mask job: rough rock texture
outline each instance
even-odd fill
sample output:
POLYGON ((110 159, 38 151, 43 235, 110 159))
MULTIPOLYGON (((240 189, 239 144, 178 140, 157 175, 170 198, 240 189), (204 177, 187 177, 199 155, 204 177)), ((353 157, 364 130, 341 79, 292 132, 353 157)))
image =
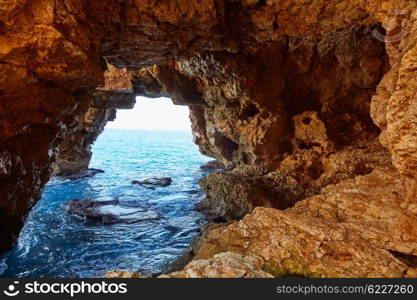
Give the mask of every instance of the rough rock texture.
POLYGON ((108 271, 104 276, 104 278, 151 278, 148 276, 144 275, 140 273, 135 272, 119 271, 108 271))
POLYGON ((285 211, 263 208, 256 209, 254 213, 247 216, 241 221, 233 224, 214 227, 210 232, 205 234, 200 242, 197 259, 210 257, 216 253, 227 251, 258 255, 264 258, 266 269, 276 276, 285 276, 289 275, 323 277, 417 277, 416 263, 417 247, 416 233, 417 227, 417 215, 410 209, 407 197, 407 179, 401 177, 397 170, 391 167, 374 170, 370 175, 361 176, 324 188, 321 194, 299 202, 293 207, 285 211))
POLYGON ((98 174, 100 173, 104 173, 104 171, 100 169, 90 168, 82 170, 82 171, 75 174, 67 175, 59 177, 60 179, 65 180, 76 180, 93 177, 98 174))
POLYGON ((395 169, 389 168, 377 169, 367 176, 360 176, 333 186, 326 187, 321 194, 297 203, 290 211, 302 215, 339 223, 349 223, 356 224, 356 231, 365 239, 377 247, 388 250, 410 255, 417 255, 417 214, 410 209, 406 194, 406 179, 402 178, 395 169))
MULTIPOLYGON (((256 208, 252 214, 246 216, 243 220, 228 226, 213 230, 205 240, 195 260, 204 259, 225 251, 231 251, 243 254, 254 254, 260 256, 264 261, 262 268, 277 277, 295 276, 310 277, 408 277, 417 275, 417 269, 410 267, 405 263, 395 257, 388 251, 369 243, 368 239, 363 237, 361 233, 366 229, 354 223, 331 222, 320 219, 267 208, 256 208)), ((376 238, 370 229, 367 234, 372 238, 376 238)))
POLYGON ((213 160, 205 164, 200 166, 200 169, 203 170, 218 170, 225 169, 225 165, 220 162, 216 160, 213 160))
MULTIPOLYGON (((272 278, 274 276, 262 270, 263 262, 262 258, 252 255, 243 255, 231 252, 226 252, 215 255, 213 258, 204 260, 196 260, 191 262, 185 266, 184 270, 159 276, 158 278, 272 278)), ((115 271, 109 271, 103 276, 106 278, 149 278, 149 277, 137 272, 115 271)))
POLYGON ((213 258, 209 259, 195 260, 186 265, 182 271, 170 273, 170 274, 160 276, 160 278, 273 278, 274 276, 262 270, 263 262, 262 258, 252 255, 243 255, 231 252, 224 252, 213 256, 213 258))
MULTIPOLYGON (((408 237, 417 212, 416 199, 417 156, 416 111, 417 3, 405 0, 279 0, 242 0, 174 1, 134 0, 106 1, 68 0, 9 0, 0 4, 0 250, 7 250, 16 239, 28 212, 39 197, 54 167, 55 173, 71 173, 87 167, 92 143, 120 104, 131 107, 133 95, 170 96, 175 104, 189 105, 194 137, 202 152, 213 157, 234 170, 227 173, 210 175, 206 181, 209 207, 223 214, 237 207, 242 213, 226 213, 231 218, 238 218, 258 205, 259 200, 274 208, 256 210, 247 220, 264 218, 282 225, 269 226, 265 233, 280 239, 274 234, 289 226, 293 235, 283 235, 298 245, 297 233, 314 230, 318 235, 308 235, 312 249, 327 252, 320 247, 312 247, 326 238, 332 250, 352 247, 351 261, 344 263, 336 252, 324 262, 317 251, 315 261, 308 259, 296 265, 309 276, 317 271, 320 276, 408 276, 410 270, 398 258, 413 254, 413 238, 408 237), (370 201, 364 214, 360 213, 357 193, 370 201), (371 231, 382 241, 364 249, 364 243, 370 238, 371 231), (377 215, 396 218, 396 223, 381 223, 377 215), (342 191, 345 186, 359 185, 358 193, 342 191), (217 187, 222 176, 231 184, 217 187), (374 259, 390 263, 388 269, 374 259), (240 177, 239 190, 232 189, 240 177), (291 208, 284 212, 275 209, 291 208), (341 231, 350 233, 337 236, 341 231)), ((286 245, 279 253, 294 253, 286 245)), ((279 254, 272 261, 281 268, 279 254)), ((241 232, 231 230, 238 240, 241 232)))

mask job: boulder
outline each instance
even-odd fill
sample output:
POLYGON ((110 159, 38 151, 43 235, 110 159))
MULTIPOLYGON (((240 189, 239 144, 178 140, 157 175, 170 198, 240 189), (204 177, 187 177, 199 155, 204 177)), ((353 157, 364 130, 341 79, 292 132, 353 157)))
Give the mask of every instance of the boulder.
POLYGON ((162 186, 167 186, 171 185, 172 181, 173 180, 169 177, 151 177, 153 178, 148 178, 142 181, 134 180, 130 183, 134 184, 141 185, 162 186))
POLYGON ((107 201, 92 199, 75 199, 66 203, 66 209, 68 213, 79 216, 84 217, 88 220, 100 224, 108 225, 118 223, 123 223, 128 224, 142 221, 155 220, 162 218, 157 212, 140 207, 130 207, 121 205, 118 200, 111 200, 107 201))

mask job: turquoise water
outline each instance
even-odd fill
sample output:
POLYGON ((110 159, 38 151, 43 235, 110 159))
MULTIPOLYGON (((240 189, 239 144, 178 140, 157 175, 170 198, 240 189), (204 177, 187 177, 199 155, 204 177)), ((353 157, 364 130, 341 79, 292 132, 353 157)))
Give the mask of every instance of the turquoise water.
POLYGON ((16 246, 1 258, 0 271, 3 277, 92 277, 101 276, 109 269, 137 271, 148 274, 154 274, 165 271, 167 266, 187 250, 193 237, 198 234, 200 226, 204 223, 204 216, 193 210, 195 205, 203 197, 198 185, 198 180, 206 175, 199 167, 211 159, 199 153, 197 146, 193 144, 191 133, 187 132, 106 129, 93 146, 93 155, 90 167, 104 170, 106 173, 100 173, 91 178, 72 180, 52 179, 46 186, 42 198, 33 208, 21 233, 16 246), (143 207, 161 214, 161 219, 130 224, 96 225, 89 224, 83 219, 69 215, 65 210, 64 205, 67 201, 78 198, 117 199, 124 205, 131 207, 143 207), (158 187, 153 190, 131 184, 131 180, 139 180, 155 176, 172 176, 173 184, 167 187, 158 187))

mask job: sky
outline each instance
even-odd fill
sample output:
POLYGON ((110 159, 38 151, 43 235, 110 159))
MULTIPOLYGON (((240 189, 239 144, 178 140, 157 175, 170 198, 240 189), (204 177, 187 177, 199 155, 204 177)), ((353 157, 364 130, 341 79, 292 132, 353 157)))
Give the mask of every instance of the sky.
POLYGON ((114 122, 108 122, 106 128, 133 129, 162 130, 191 131, 191 126, 189 118, 189 110, 188 106, 184 106, 174 105, 170 98, 154 98, 154 99, 142 97, 137 97, 135 106, 133 109, 127 110, 121 109, 117 110, 117 116, 114 122))

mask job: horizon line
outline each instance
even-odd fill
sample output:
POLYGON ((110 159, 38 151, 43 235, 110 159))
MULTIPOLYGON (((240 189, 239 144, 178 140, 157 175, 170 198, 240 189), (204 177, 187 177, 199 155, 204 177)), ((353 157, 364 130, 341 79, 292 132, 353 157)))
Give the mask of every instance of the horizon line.
POLYGON ((192 130, 191 129, 187 130, 183 129, 167 129, 149 128, 129 128, 109 127, 105 127, 103 131, 110 129, 123 130, 137 130, 160 131, 171 131, 188 132, 192 132, 192 130))

